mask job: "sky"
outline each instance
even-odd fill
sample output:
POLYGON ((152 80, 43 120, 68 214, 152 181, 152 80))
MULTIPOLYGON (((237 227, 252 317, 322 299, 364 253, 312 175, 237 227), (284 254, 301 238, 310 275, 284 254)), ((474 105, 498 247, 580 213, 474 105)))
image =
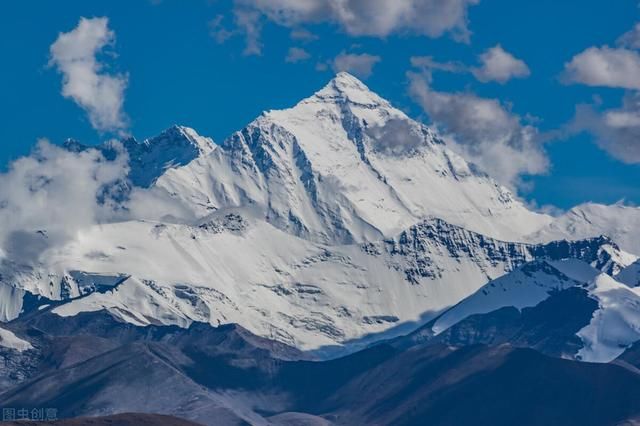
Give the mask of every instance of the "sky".
POLYGON ((489 0, 135 0, 128 1, 68 0, 62 2, 25 0, 2 2, 0 17, 0 117, 0 170, 6 170, 11 161, 28 154, 42 137, 59 144, 69 137, 90 144, 126 136, 145 139, 176 123, 189 126, 219 142, 266 110, 286 108, 317 91, 339 71, 348 71, 362 79, 369 87, 414 118, 438 129, 453 147, 516 192, 531 205, 554 211, 587 202, 640 204, 640 8, 637 0, 541 0, 537 1, 489 0))

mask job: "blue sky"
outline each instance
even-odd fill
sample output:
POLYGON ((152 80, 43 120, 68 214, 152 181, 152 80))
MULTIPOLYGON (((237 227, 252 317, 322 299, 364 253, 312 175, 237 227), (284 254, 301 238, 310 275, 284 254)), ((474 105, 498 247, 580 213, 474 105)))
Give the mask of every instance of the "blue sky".
POLYGON ((0 17, 1 90, 0 163, 4 169, 11 160, 28 153, 39 137, 58 143, 70 138, 93 144, 125 131, 140 139, 152 136, 173 124, 184 124, 218 141, 245 125, 264 110, 288 107, 323 86, 337 69, 349 68, 372 89, 415 118, 439 126, 474 160, 505 175, 522 197, 536 204, 567 208, 585 201, 612 203, 621 199, 640 204, 640 139, 640 110, 633 100, 640 87, 640 73, 633 75, 638 48, 631 36, 620 41, 640 20, 638 0, 566 0, 560 1, 450 0, 460 8, 445 16, 453 21, 449 28, 441 27, 437 0, 403 0, 398 3, 433 5, 434 22, 413 16, 381 23, 376 20, 392 2, 373 1, 365 12, 353 1, 356 17, 337 16, 320 7, 311 12, 298 10, 299 4, 332 4, 332 0, 294 2, 285 0, 196 0, 68 1, 60 2, 24 0, 2 2, 0 17), (59 62, 50 62, 50 48, 60 34, 74 31, 81 18, 106 17, 116 42, 97 53, 102 73, 125 78, 122 112, 128 122, 119 129, 98 129, 74 98, 62 96, 63 79, 59 62), (508 118, 507 132, 519 133, 497 150, 492 138, 504 137, 505 128, 486 127, 485 139, 478 139, 460 118, 465 106, 477 100, 488 100, 508 118), (490 73, 481 76, 482 54, 496 46, 526 65, 527 72, 510 67, 504 81, 490 73), (335 60, 340 54, 352 59, 378 58, 369 69, 335 60), (427 96, 439 96, 444 103, 436 104, 417 95, 411 84, 419 83, 428 88, 427 96), (612 128, 609 111, 632 122, 622 130, 612 128), (307 58, 294 62, 286 60, 290 48, 303 49, 307 58), (430 67, 411 66, 411 58, 431 57, 430 67), (587 68, 601 66, 616 68, 609 76, 587 68), (577 59, 568 71, 566 64, 590 47, 599 49, 577 59), (258 31, 260 52, 246 48, 258 31), (522 129, 535 131, 532 140, 519 135, 522 129), (241 16, 252 18, 251 25, 238 25, 241 16), (585 105, 586 112, 576 119, 576 106, 585 105), (517 164, 530 157, 532 164, 517 164), (297 37, 304 29, 308 39, 297 37), (626 95, 631 106, 622 106, 626 95), (511 164, 515 169, 500 171, 511 164))

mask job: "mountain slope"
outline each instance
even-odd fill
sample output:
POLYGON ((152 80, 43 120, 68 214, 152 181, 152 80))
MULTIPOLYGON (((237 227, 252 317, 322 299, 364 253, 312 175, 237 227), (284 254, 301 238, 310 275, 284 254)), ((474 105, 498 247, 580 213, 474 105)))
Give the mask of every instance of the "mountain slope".
POLYGON ((582 261, 574 259, 567 259, 559 261, 541 260, 528 263, 512 272, 492 281, 415 332, 396 341, 402 348, 424 342, 439 342, 455 345, 511 343, 515 345, 535 348, 549 354, 593 362, 609 362, 622 354, 627 347, 640 340, 639 326, 640 322, 640 291, 638 287, 632 288, 582 261))
POLYGON ((256 334, 328 356, 334 356, 344 349, 352 351, 376 340, 396 336, 410 331, 471 294, 491 279, 497 278, 531 260, 579 258, 601 270, 616 269, 619 250, 605 238, 570 243, 558 242, 545 245, 531 245, 498 241, 436 219, 426 220, 389 239, 363 244, 328 246, 301 239, 240 212, 212 214, 197 226, 134 221, 98 226, 80 233, 77 239, 62 247, 48 251, 45 256, 46 262, 36 268, 5 276, 16 286, 49 299, 62 301, 49 309, 64 317, 105 309, 122 320, 140 326, 155 324, 187 326, 193 321, 214 324, 237 323, 256 334))
MULTIPOLYGON (((440 344, 415 346, 405 350, 383 344, 338 359, 327 361, 296 361, 273 358, 269 352, 255 350, 251 342, 258 338, 244 333, 240 339, 233 325, 216 329, 200 326, 193 330, 150 326, 148 330, 109 320, 104 313, 93 313, 72 322, 86 333, 68 337, 70 347, 80 348, 102 338, 95 334, 108 333, 113 347, 92 346, 96 353, 83 359, 70 360, 70 351, 45 351, 40 364, 30 377, 0 394, 0 405, 9 406, 59 406, 58 416, 92 415, 132 411, 165 413, 212 425, 323 425, 382 424, 415 425, 426 423, 440 425, 477 424, 508 425, 514 424, 537 425, 614 425, 639 420, 640 410, 634 400, 640 389, 640 374, 632 367, 623 365, 583 363, 546 357, 532 350, 503 345, 491 347, 472 345, 460 348, 440 344), (213 342, 201 337, 214 336, 213 342)), ((47 320, 52 318, 50 313, 43 313, 25 322, 20 320, 13 324, 30 341, 36 352, 48 347, 47 341, 56 342, 61 337, 31 327, 41 325, 56 330, 47 320)), ((260 347, 270 347, 269 343, 262 341, 260 347)), ((25 355, 14 351, 15 357, 25 355)))
POLYGON ((640 418, 640 411, 635 403, 633 394, 640 391, 640 375, 616 365, 580 363, 547 357, 529 349, 517 349, 506 345, 490 348, 477 345, 458 349, 442 346, 418 347, 405 351, 358 376, 334 394, 327 406, 332 407, 331 411, 338 424, 451 425, 479 424, 484 425, 607 425, 632 424, 640 418))

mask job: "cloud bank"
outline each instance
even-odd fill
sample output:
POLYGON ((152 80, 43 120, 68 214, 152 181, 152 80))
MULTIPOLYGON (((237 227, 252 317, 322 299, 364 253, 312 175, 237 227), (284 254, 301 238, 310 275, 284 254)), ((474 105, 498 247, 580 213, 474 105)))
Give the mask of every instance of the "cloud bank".
POLYGON ((448 93, 432 90, 430 74, 408 72, 410 94, 429 116, 434 124, 447 140, 451 148, 476 164, 482 169, 501 183, 512 188, 517 188, 523 185, 522 176, 542 174, 549 170, 549 160, 543 148, 538 130, 519 116, 513 113, 508 106, 495 99, 483 98, 471 93, 463 92, 448 93))
POLYGON ((600 47, 592 46, 579 53, 566 63, 563 77, 567 83, 576 83, 584 85, 626 89, 620 107, 603 110, 593 105, 578 105, 573 122, 568 128, 571 133, 586 131, 594 135, 597 145, 613 157, 625 163, 640 163, 640 23, 617 39, 617 47, 604 46, 600 47))
POLYGON ((575 117, 571 127, 573 131, 588 131, 594 135, 597 145, 613 157, 627 164, 640 163, 640 92, 630 92, 625 95, 621 107, 600 111, 591 105, 581 105, 577 107, 575 117))
POLYGON ((189 209, 174 200, 164 189, 135 187, 127 180, 130 169, 128 153, 119 141, 110 141, 104 145, 108 151, 84 147, 77 149, 60 147, 41 139, 29 156, 22 157, 11 163, 7 172, 0 174, 0 266, 5 262, 33 265, 45 250, 74 239, 80 231, 94 225, 125 220, 159 220, 181 222, 188 222, 195 219, 189 209))
MULTIPOLYGON (((457 41, 468 42, 470 37, 467 14, 470 6, 478 4, 480 0, 289 0, 234 0, 234 24, 237 31, 245 35, 246 41, 245 54, 260 54, 262 45, 260 39, 263 18, 284 27, 296 29, 304 25, 328 23, 336 26, 350 36, 361 36, 386 37, 392 34, 415 34, 436 38, 448 33, 457 41)), ((219 28, 226 35, 230 30, 219 28)))
POLYGON ((0 251, 9 259, 27 263, 36 259, 40 252, 50 245, 58 244, 74 236, 76 232, 86 226, 103 221, 115 214, 115 206, 113 200, 101 193, 103 188, 126 177, 128 170, 126 154, 120 153, 113 161, 107 161, 101 153, 94 149, 83 152, 71 152, 51 144, 45 140, 40 140, 30 156, 21 158, 13 162, 7 172, 0 175, 0 251))
POLYGON ((98 60, 98 54, 102 52, 105 47, 113 45, 115 41, 115 33, 108 28, 108 18, 81 18, 76 28, 66 33, 60 33, 57 39, 50 47, 50 59, 49 64, 56 67, 63 77, 62 94, 65 98, 70 98, 88 114, 91 124, 97 131, 122 132, 127 128, 128 119, 123 110, 124 92, 127 85, 127 76, 120 74, 111 75, 105 72, 105 64, 98 60))

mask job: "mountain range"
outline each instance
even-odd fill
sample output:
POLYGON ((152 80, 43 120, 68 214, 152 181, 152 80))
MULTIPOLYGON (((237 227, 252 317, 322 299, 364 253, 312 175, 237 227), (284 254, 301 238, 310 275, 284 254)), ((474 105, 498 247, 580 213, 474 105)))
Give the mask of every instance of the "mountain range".
POLYGON ((507 188, 451 149, 438 133, 409 117, 347 73, 340 73, 321 90, 289 109, 267 112, 219 144, 187 127, 175 126, 141 143, 132 138, 91 146, 68 140, 63 149, 76 153, 97 149, 107 162, 123 155, 128 159, 128 176, 95 194, 99 203, 108 200, 126 212, 137 191, 155 194, 145 201, 158 218, 128 216, 83 227, 61 243, 47 244, 47 229, 27 229, 29 243, 44 247, 33 260, 0 252, 0 346, 5 368, 0 379, 0 406, 58 406, 63 417, 139 412, 168 414, 206 424, 406 424, 467 424, 473 420, 478 424, 616 424, 640 420, 631 396, 640 392, 640 364, 637 356, 640 331, 640 244, 637 237, 640 209, 632 206, 584 204, 556 217, 533 210, 507 188), (543 405, 547 408, 533 418, 526 414, 543 405), (453 408, 464 399, 465 411, 453 408))

